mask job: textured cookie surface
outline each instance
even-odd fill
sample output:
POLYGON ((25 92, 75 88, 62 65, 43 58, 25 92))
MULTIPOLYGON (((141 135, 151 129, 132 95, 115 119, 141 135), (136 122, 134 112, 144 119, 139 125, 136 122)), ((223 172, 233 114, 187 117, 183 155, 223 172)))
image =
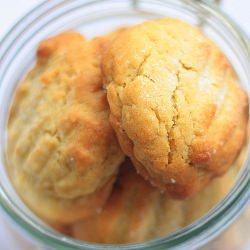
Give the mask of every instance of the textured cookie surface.
POLYGON ((239 87, 234 71, 221 51, 197 29, 187 24, 177 20, 168 18, 160 20, 146 22, 133 27, 122 33, 112 44, 103 59, 103 66, 108 96, 108 100, 111 110, 110 120, 117 134, 122 149, 132 160, 139 173, 160 189, 174 198, 185 198, 194 194, 204 187, 213 177, 223 175, 233 162, 245 139, 248 116, 248 101, 245 92, 239 87))
POLYGON ((99 211, 98 215, 91 217, 86 220, 75 223, 72 227, 71 235, 76 238, 81 240, 98 243, 107 243, 112 244, 141 242, 168 235, 168 234, 189 224, 206 213, 210 209, 226 194, 234 182, 238 171, 237 167, 232 168, 222 177, 214 179, 207 187, 195 196, 189 199, 183 201, 170 199, 165 195, 160 193, 160 191, 154 188, 139 175, 136 173, 134 168, 130 162, 126 161, 121 169, 111 195, 103 209, 99 211))
POLYGON ((100 64, 102 51, 108 42, 107 38, 97 38, 90 41, 85 40, 80 34, 68 32, 46 40, 40 44, 37 53, 37 63, 17 90, 10 113, 8 128, 8 157, 10 174, 15 185, 26 202, 40 215, 46 219, 61 222, 70 222, 76 219, 87 216, 103 205, 111 189, 118 167, 123 159, 123 154, 120 149, 111 126, 108 121, 109 111, 105 92, 102 87, 102 77, 100 64))
POLYGON ((91 242, 116 244, 121 243, 125 243, 142 242, 171 232, 183 226, 182 201, 171 200, 154 188, 139 175, 136 172, 129 160, 127 160, 121 168, 118 178, 115 184, 111 195, 103 209, 104 210, 100 210, 99 214, 86 220, 75 223, 72 228, 72 236, 78 239, 91 242))

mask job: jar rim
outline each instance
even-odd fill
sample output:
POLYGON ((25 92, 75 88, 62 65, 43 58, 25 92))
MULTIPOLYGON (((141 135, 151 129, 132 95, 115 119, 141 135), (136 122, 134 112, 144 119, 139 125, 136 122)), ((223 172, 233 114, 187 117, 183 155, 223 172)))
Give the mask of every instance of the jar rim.
MULTIPOLYGON (((64 236, 41 225, 18 207, 8 194, 0 182, 0 205, 5 211, 19 226, 36 239, 47 244, 51 247, 62 249, 146 249, 151 248, 159 249, 163 246, 168 249, 181 248, 192 246, 192 248, 199 247, 201 241, 207 241, 214 237, 215 233, 222 231, 233 219, 235 219, 248 203, 250 199, 250 147, 248 147, 246 159, 241 172, 234 186, 222 200, 206 214, 191 224, 167 236, 148 241, 142 243, 130 244, 105 245, 101 244, 83 242, 64 236)), ((0 42, 0 64, 3 62, 6 55, 15 41, 25 30, 29 26, 34 22, 47 13, 51 8, 56 9, 61 7, 69 2, 68 0, 58 0, 52 1, 46 0, 34 8, 21 19, 10 30, 0 42)), ((216 6, 205 1, 196 2, 193 0, 179 0, 182 2, 193 5, 194 8, 199 8, 214 16, 224 24, 229 29, 245 51, 248 57, 250 57, 249 39, 231 19, 219 10, 216 6)), ((94 4, 100 2, 97 0, 86 0, 85 5, 94 4)), ((174 2, 174 0, 168 0, 162 1, 154 0, 155 3, 162 2, 163 4, 169 2, 174 2)), ((137 4, 138 0, 133 1, 137 4)))

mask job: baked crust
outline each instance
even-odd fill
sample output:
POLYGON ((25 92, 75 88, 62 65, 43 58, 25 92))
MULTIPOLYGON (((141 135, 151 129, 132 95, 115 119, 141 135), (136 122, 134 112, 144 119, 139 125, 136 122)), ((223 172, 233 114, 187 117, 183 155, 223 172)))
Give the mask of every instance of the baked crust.
POLYGON ((171 200, 154 188, 139 175, 136 173, 134 168, 129 160, 126 160, 121 168, 116 182, 111 195, 103 209, 97 215, 82 221, 76 222, 72 227, 72 236, 78 239, 91 242, 112 244, 141 242, 155 238, 169 233, 181 227, 183 222, 182 201, 171 200))
POLYGON ((88 41, 79 34, 72 32, 67 32, 41 42, 37 51, 37 63, 18 88, 11 108, 8 126, 8 146, 7 153, 11 178, 20 194, 30 207, 37 213, 46 220, 67 223, 90 215, 104 204, 111 190, 118 168, 124 157, 108 119, 109 115, 109 109, 106 97, 106 92, 102 86, 102 74, 100 65, 103 48, 108 44, 110 38, 98 38, 88 41))
POLYGON ((110 121, 116 133, 123 151, 131 158, 138 172, 146 179, 173 198, 185 198, 193 195, 209 183, 212 178, 223 175, 228 169, 237 155, 245 139, 248 116, 248 102, 246 93, 239 87, 237 78, 230 64, 218 47, 208 39, 196 28, 175 19, 168 18, 160 20, 145 22, 124 31, 112 44, 103 58, 103 70, 107 87, 108 102, 111 110, 110 121))
MULTIPOLYGON (((178 200, 172 199, 163 194, 157 189, 153 187, 139 175, 136 173, 135 169, 130 161, 127 159, 121 167, 111 195, 102 210, 97 211, 96 215, 85 220, 79 221, 72 225, 71 234, 74 238, 85 241, 110 244, 129 243, 143 242, 167 235, 191 223, 202 216, 216 204, 219 202, 232 186, 236 178, 239 169, 237 166, 233 167, 222 177, 212 180, 211 183, 195 196, 185 200, 178 200)), ((242 161, 238 165, 242 166, 242 161)))

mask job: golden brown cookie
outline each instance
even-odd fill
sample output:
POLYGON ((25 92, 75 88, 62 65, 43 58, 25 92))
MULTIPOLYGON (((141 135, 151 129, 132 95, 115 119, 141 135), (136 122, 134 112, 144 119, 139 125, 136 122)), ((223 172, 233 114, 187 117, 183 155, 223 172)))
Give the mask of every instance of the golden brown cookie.
POLYGON ((37 63, 18 88, 11 108, 8 126, 8 145, 7 152, 10 176, 17 190, 24 200, 38 215, 49 221, 63 223, 68 223, 90 215, 104 204, 111 190, 118 168, 124 157, 116 140, 113 130, 108 121, 109 109, 106 98, 106 94, 102 86, 102 76, 100 64, 102 51, 108 42, 108 38, 98 38, 88 41, 78 33, 68 32, 46 40, 39 45, 37 53, 37 63))
POLYGON ((226 58, 216 45, 208 39, 196 28, 175 19, 167 18, 161 20, 145 22, 124 31, 112 44, 103 58, 103 67, 107 88, 108 100, 111 110, 110 120, 117 134, 122 149, 132 160, 138 172, 153 184, 173 198, 185 198, 193 195, 205 186, 214 177, 223 175, 231 165, 238 153, 245 139, 248 116, 248 102, 246 93, 239 87, 237 78, 231 66, 226 58))
POLYGON ((127 160, 120 169, 118 177, 111 195, 103 209, 99 211, 99 214, 86 220, 75 223, 72 228, 73 229, 72 234, 75 238, 86 241, 101 243, 110 243, 114 244, 121 243, 125 243, 140 242, 154 238, 156 235, 169 233, 182 226, 183 219, 182 208, 182 202, 168 199, 165 195, 161 194, 158 190, 154 188, 139 175, 136 172, 129 160, 127 160), (168 223, 162 223, 163 221, 168 223))
POLYGON ((80 240, 98 243, 107 243, 112 244, 141 242, 159 237, 165 236, 191 223, 203 215, 215 205, 228 191, 234 182, 238 171, 237 167, 232 168, 222 177, 214 179, 207 187, 195 196, 190 199, 182 201, 170 199, 165 195, 160 193, 160 191, 153 187, 140 176, 136 172, 130 161, 127 160, 120 169, 118 177, 111 195, 103 209, 99 211, 97 215, 76 223, 72 227, 71 235, 80 240))

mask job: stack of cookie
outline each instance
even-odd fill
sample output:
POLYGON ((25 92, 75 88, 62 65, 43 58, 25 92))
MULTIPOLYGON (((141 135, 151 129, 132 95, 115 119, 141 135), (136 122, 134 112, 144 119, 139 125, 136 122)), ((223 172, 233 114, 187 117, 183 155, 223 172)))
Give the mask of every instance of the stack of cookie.
POLYGON ((8 126, 8 143, 7 150, 9 175, 20 196, 33 211, 44 220, 58 228, 64 225, 70 226, 70 234, 81 240, 102 243, 118 243, 139 242, 166 235, 188 224, 205 213, 224 196, 234 181, 240 164, 233 164, 244 143, 246 136, 248 116, 248 101, 246 93, 241 89, 232 67, 219 48, 196 28, 176 19, 167 18, 162 20, 150 21, 128 28, 118 30, 105 36, 88 40, 78 33, 72 32, 63 33, 42 42, 38 47, 36 64, 17 89, 10 111, 8 126))

